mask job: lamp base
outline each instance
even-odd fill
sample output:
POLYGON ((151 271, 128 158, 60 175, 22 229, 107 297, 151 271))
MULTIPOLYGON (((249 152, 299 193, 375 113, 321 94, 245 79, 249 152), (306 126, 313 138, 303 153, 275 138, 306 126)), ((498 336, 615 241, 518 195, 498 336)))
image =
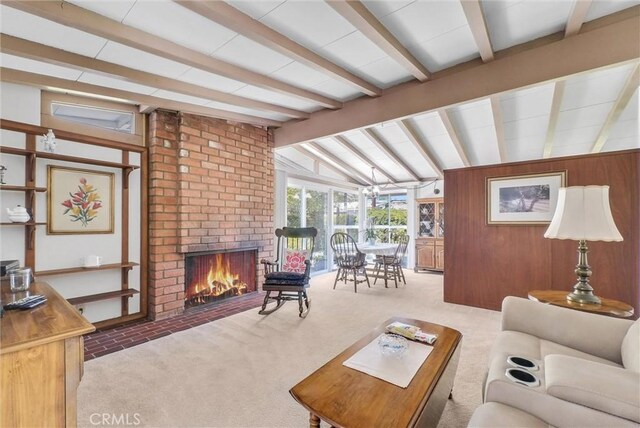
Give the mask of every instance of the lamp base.
POLYGON ((601 304, 601 300, 590 291, 578 290, 577 289, 567 295, 566 298, 569 301, 584 304, 601 304))

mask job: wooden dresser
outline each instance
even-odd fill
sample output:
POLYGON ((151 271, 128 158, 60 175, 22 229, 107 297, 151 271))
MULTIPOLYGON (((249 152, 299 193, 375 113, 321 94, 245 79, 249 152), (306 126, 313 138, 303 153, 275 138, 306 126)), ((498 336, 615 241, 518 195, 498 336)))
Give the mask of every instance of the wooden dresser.
MULTIPOLYGON (((6 311, 0 323, 0 427, 75 427, 77 418, 76 401, 77 388, 83 373, 84 352, 82 335, 94 331, 95 327, 84 318, 63 298, 46 283, 36 281, 28 291, 32 294, 44 294, 49 299, 45 304, 33 309, 24 311, 18 310, 6 311)), ((12 298, 7 282, 3 281, 1 288, 3 304, 11 302, 12 298)))

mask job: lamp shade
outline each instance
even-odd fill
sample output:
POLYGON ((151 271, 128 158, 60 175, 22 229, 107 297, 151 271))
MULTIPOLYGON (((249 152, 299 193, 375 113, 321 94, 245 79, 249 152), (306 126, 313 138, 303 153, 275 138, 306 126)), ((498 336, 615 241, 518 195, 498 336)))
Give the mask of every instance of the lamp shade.
POLYGON ((565 188, 560 188, 559 191, 557 207, 549 227, 543 236, 547 238, 595 241, 622 241, 623 239, 614 222, 609 203, 609 186, 573 186, 565 188))

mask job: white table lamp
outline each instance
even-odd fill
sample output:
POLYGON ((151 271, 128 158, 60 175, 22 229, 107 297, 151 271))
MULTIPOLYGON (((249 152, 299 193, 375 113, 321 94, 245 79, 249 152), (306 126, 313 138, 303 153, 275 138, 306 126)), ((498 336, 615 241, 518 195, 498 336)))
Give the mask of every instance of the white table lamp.
POLYGON ((588 249, 585 241, 622 241, 623 239, 616 226, 613 219, 609 202, 609 186, 574 186, 559 189, 557 208, 548 229, 544 234, 545 238, 560 239, 570 239, 579 241, 578 252, 578 261, 575 272, 579 278, 574 287, 574 291, 567 295, 567 300, 580 303, 599 304, 601 300, 593 294, 593 287, 588 283, 592 272, 587 260, 588 249))

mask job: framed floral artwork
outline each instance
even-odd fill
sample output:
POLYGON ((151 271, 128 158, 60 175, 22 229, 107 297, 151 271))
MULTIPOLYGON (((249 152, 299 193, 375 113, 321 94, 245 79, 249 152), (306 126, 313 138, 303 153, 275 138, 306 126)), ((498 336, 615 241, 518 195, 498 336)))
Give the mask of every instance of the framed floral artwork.
POLYGON ((566 171, 506 177, 487 178, 487 224, 521 225, 532 224, 549 224, 556 209, 559 188, 565 186, 566 180, 566 171))
POLYGON ((48 172, 47 234, 108 234, 114 232, 114 174, 112 173, 48 165, 48 172))

